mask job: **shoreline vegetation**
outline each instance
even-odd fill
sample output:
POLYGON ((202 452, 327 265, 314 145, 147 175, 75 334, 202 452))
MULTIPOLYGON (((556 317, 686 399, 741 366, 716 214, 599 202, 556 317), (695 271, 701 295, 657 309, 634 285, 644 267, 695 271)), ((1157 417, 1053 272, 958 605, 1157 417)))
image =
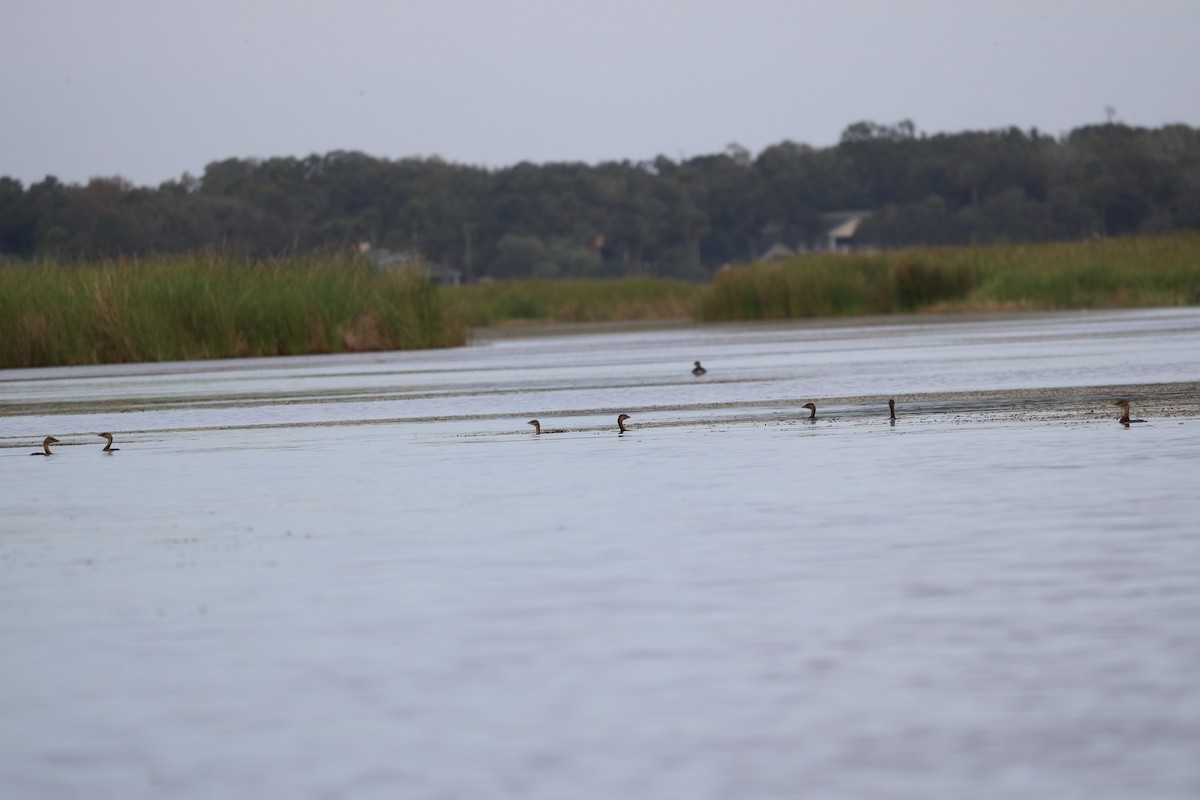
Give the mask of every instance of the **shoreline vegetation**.
POLYGON ((921 312, 1000 312, 1177 306, 1196 303, 1200 292, 1200 231, 1053 243, 910 248, 865 254, 823 254, 755 264, 718 273, 695 318, 706 322, 921 312))
POLYGON ((466 343, 466 328, 447 310, 443 295, 428 281, 408 271, 378 273, 366 262, 351 255, 310 256, 267 260, 251 260, 208 254, 127 259, 80 264, 61 264, 47 261, 0 267, 0 368, 97 364, 447 347, 466 343))
POLYGON ((466 344, 470 327, 516 328, 529 325, 652 322, 686 318, 699 322, 770 320, 931 312, 1038 311, 1187 305, 1200 300, 1200 231, 1073 242, 921 248, 868 253, 807 255, 722 269, 709 284, 648 277, 601 279, 528 279, 439 287, 411 271, 378 271, 352 253, 254 260, 208 253, 69 264, 46 261, 0 265, 0 368, 450 347, 466 344))

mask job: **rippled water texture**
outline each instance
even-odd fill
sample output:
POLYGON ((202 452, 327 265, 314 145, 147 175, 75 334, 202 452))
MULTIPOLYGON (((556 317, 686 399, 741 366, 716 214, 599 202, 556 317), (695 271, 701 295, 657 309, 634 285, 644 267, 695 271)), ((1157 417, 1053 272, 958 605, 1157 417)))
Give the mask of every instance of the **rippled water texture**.
POLYGON ((1200 310, 1170 310, 960 320, 715 327, 501 338, 447 351, 0 372, 0 795, 6 798, 761 798, 1194 798, 1200 796, 1200 310), (1145 423, 1121 427, 1113 402, 1124 395, 1145 423), (29 457, 46 434, 62 439, 51 458, 29 457), (119 453, 104 456, 99 431, 114 432, 119 453), (614 417, 630 413, 632 429, 619 437, 614 417), (888 423, 886 398, 896 397, 899 420, 888 423), (559 433, 533 435, 530 418, 559 433), (693 379, 696 358, 710 371, 693 379))

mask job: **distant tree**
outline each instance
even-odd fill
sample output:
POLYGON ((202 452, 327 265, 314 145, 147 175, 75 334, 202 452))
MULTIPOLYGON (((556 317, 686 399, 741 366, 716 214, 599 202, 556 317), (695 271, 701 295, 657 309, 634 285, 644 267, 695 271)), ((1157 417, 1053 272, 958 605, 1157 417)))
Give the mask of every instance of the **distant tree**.
POLYGON ((0 181, 0 258, 6 254, 26 257, 33 253, 35 241, 35 227, 37 216, 34 209, 28 200, 21 182, 4 176, 0 181))
POLYGON ((497 278, 510 278, 547 277, 557 274, 557 268, 548 255, 546 247, 537 236, 506 234, 497 242, 495 255, 490 264, 487 275, 497 278))
POLYGON ((821 148, 786 141, 768 146, 756 155, 735 143, 715 154, 676 160, 661 155, 646 161, 522 164, 495 170, 449 163, 436 158, 381 159, 353 151, 262 159, 225 159, 155 188, 135 187, 120 178, 99 178, 82 185, 64 185, 51 176, 27 187, 10 178, 0 178, 0 254, 19 257, 93 258, 106 255, 213 248, 259 255, 357 247, 360 242, 416 253, 428 261, 462 269, 468 276, 657 274, 704 278, 725 263, 755 258, 776 242, 801 247, 822 240, 824 213, 860 209, 874 212, 859 234, 882 246, 1004 240, 1039 240, 1200 227, 1200 131, 1182 124, 1153 129, 1131 127, 1112 120, 1056 138, 1014 128, 926 136, 908 119, 890 125, 864 121, 847 126, 836 146, 821 148))

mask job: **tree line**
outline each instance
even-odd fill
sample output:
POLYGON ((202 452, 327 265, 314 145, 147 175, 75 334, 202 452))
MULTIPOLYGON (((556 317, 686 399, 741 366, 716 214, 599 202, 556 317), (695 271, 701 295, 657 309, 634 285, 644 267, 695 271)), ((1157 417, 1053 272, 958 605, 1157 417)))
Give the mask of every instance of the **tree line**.
POLYGON ((875 247, 1058 240, 1200 227, 1200 130, 1182 124, 1150 129, 1112 123, 1084 126, 1059 137, 1014 128, 929 135, 906 120, 892 126, 863 121, 847 127, 837 144, 823 149, 785 140, 755 155, 735 144, 716 154, 634 162, 520 164, 495 170, 429 158, 383 159, 345 150, 303 158, 231 159, 210 163, 200 176, 185 175, 154 188, 135 186, 118 177, 65 185, 52 176, 26 187, 13 178, 0 178, 0 259, 89 259, 208 250, 258 257, 350 248, 365 243, 462 271, 468 280, 485 277, 651 275, 704 278, 722 265, 753 260, 775 242, 802 249, 821 242, 826 223, 822 215, 847 210, 870 211, 855 240, 875 247))

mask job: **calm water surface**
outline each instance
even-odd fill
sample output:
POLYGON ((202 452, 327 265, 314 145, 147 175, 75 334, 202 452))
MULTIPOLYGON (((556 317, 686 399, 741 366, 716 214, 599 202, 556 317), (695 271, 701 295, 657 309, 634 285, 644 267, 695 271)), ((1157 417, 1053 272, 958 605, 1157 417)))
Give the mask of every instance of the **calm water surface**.
POLYGON ((1194 798, 1200 795, 1200 426, 1200 310, 1178 309, 947 322, 726 327, 503 339, 449 351, 0 372, 0 794, 7 798, 904 798, 1194 798), (1119 389, 1148 423, 1122 428, 1110 403, 1119 389), (47 433, 64 440, 50 459, 27 456, 47 433), (102 456, 99 430, 113 430, 121 452, 102 456), (898 397, 900 421, 889 426, 884 401, 898 397), (624 410, 635 427, 618 437, 613 420, 624 410), (810 399, 821 408, 814 424, 798 406, 810 399), (530 417, 561 433, 532 436, 530 417), (699 380, 687 372, 698 357, 711 371, 699 380))

